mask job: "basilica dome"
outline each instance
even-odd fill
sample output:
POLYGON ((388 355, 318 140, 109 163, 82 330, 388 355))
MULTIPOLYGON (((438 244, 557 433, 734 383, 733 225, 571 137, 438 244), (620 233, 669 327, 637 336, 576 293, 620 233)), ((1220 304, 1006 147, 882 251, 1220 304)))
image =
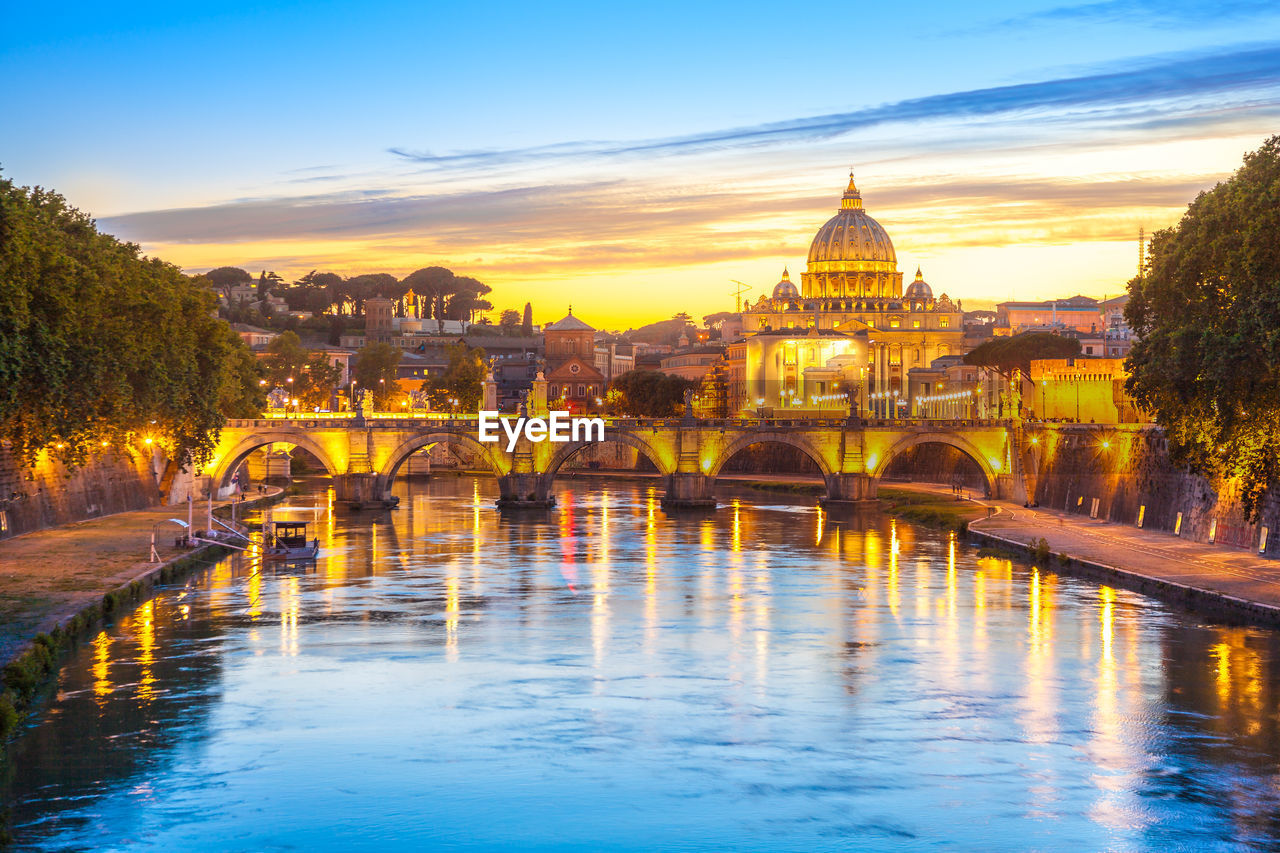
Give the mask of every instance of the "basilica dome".
POLYGON ((884 228, 864 211, 862 198, 851 173, 838 213, 819 229, 811 244, 806 272, 802 278, 805 297, 880 297, 897 298, 901 295, 902 276, 897 271, 897 258, 892 242, 884 228))
POLYGON ((793 300, 800 298, 800 293, 797 287, 790 279, 788 270, 784 268, 781 280, 775 286, 772 293, 773 299, 786 300, 793 300))
POLYGON ((904 299, 932 299, 932 294, 931 287, 923 279, 921 270, 918 266, 915 279, 907 288, 904 294, 904 299))

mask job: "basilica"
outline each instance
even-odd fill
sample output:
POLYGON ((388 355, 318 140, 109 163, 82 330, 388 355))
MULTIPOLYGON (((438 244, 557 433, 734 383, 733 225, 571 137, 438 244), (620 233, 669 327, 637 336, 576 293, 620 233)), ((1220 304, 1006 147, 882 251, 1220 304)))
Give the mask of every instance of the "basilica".
POLYGON ((913 368, 928 368, 936 358, 964 353, 963 308, 943 294, 935 298, 920 269, 905 290, 893 244, 884 228, 866 212, 852 173, 837 213, 819 229, 810 246, 807 265, 798 288, 786 270, 770 294, 742 307, 743 352, 742 383, 734 402, 738 409, 796 416, 812 416, 841 409, 868 415, 892 416, 910 413, 907 374, 913 368))

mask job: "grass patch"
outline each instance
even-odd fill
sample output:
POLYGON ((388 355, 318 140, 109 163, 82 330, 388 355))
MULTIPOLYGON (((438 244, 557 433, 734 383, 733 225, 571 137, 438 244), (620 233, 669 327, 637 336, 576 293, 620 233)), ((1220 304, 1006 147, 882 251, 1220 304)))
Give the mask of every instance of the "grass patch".
POLYGON ((826 495, 826 486, 822 483, 804 482, 762 481, 750 481, 744 482, 738 481, 733 485, 742 485, 751 490, 813 495, 826 495))
POLYGON ((929 492, 881 487, 878 492, 882 509, 895 517, 934 527, 963 533, 967 531, 968 522, 986 516, 986 508, 967 501, 958 501, 950 496, 929 492))

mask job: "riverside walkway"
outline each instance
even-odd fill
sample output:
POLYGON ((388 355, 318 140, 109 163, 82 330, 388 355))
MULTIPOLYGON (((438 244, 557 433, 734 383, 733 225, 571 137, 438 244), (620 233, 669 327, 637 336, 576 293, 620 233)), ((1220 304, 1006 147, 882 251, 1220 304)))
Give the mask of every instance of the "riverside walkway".
MULTIPOLYGON (((162 563, 192 552, 174 545, 174 538, 182 533, 178 525, 163 523, 170 518, 186 519, 186 505, 160 506, 126 512, 33 532, 0 541, 0 665, 18 653, 40 632, 47 632, 98 601, 106 593, 149 573, 160 565, 149 561, 151 531, 156 531, 156 549, 162 563)), ((193 520, 197 529, 206 525, 207 504, 198 504, 193 520)), ((275 497, 283 490, 270 486, 264 494, 248 496, 242 505, 249 506, 256 499, 275 497)), ((230 501, 217 501, 214 509, 229 505, 230 501)))
MULTIPOLYGON (((1089 568, 1113 575, 1128 587, 1216 615, 1236 615, 1271 624, 1280 624, 1280 564, 1244 549, 1188 541, 1167 532, 1153 531, 1038 507, 1029 509, 1003 500, 984 499, 976 502, 996 509, 995 515, 970 522, 969 530, 985 541, 1006 541, 1023 547, 1043 537, 1053 555, 1065 554, 1089 568)), ((911 488, 946 491, 945 487, 926 487, 915 483, 911 488)))

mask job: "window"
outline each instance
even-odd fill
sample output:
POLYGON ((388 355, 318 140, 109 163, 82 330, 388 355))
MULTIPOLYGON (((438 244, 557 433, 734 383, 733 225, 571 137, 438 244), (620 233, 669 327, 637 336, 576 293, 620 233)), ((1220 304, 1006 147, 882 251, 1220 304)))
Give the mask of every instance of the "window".
POLYGON ((891 329, 896 329, 901 327, 901 319, 893 316, 890 320, 889 325, 891 329))
POLYGON ((950 318, 945 316, 940 318, 939 319, 939 328, 949 328, 950 324, 950 318))
POLYGON ((578 397, 585 397, 586 393, 585 386, 582 384, 578 384, 578 397))
POLYGON ((912 324, 912 328, 917 329, 921 328, 921 323, 919 319, 913 319, 912 324))

